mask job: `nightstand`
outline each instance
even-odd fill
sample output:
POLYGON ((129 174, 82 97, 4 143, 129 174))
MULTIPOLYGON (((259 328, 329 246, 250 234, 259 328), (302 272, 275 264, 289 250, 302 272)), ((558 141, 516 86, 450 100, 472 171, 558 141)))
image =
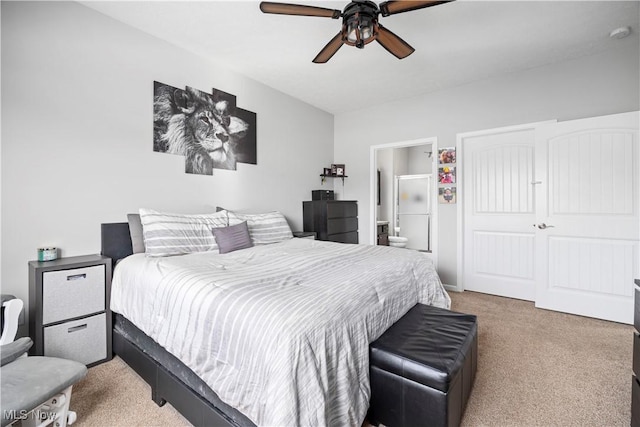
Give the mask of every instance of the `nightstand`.
POLYGON ((29 261, 29 320, 30 334, 34 344, 31 354, 70 359, 91 366, 112 359, 111 339, 112 317, 109 308, 112 259, 99 255, 86 256, 69 257, 45 262, 29 261))
POLYGON ((316 233, 314 232, 299 231, 297 232, 293 232, 293 236, 297 238, 304 238, 316 240, 316 233))

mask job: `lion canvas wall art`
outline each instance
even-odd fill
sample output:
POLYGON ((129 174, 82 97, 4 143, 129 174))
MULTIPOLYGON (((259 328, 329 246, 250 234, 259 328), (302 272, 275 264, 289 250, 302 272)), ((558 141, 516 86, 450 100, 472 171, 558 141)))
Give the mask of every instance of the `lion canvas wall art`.
POLYGON ((212 175, 214 169, 236 170, 237 163, 257 164, 256 135, 256 114, 236 107, 236 96, 215 89, 209 94, 188 86, 184 90, 158 82, 154 82, 154 136, 153 147, 154 151, 185 156, 185 173, 212 175))

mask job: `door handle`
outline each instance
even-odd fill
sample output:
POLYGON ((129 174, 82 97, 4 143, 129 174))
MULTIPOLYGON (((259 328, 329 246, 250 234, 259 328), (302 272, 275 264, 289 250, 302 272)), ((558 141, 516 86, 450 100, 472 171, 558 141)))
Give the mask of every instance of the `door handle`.
POLYGON ((554 228, 554 226, 552 225, 548 225, 544 223, 539 223, 541 224, 533 224, 533 226, 539 228, 539 229, 554 228))

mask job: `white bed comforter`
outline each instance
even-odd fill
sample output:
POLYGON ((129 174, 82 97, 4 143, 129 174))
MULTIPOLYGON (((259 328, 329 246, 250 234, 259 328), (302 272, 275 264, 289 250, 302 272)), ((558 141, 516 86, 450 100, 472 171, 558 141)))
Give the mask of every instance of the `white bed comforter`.
POLYGON ((115 269, 112 287, 111 308, 124 316, 194 371, 227 403, 236 408, 258 425, 283 426, 362 425, 370 398, 368 345, 418 302, 448 308, 450 301, 429 259, 423 254, 410 250, 377 246, 351 245, 294 238, 285 242, 246 249, 222 255, 210 252, 163 258, 149 258, 139 253, 122 260, 115 269))

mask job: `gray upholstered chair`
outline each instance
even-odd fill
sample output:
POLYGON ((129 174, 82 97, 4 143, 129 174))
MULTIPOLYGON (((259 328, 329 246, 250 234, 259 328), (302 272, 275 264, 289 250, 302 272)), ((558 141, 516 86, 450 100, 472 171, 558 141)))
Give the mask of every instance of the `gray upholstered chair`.
MULTIPOLYGON (((37 427, 45 426, 51 423, 57 427, 64 427, 73 423, 76 418, 76 414, 69 410, 72 386, 86 375, 87 369, 83 364, 74 361, 57 358, 38 356, 26 357, 26 353, 32 344, 31 339, 25 337, 0 346, 0 379, 1 393, 0 409, 2 413, 1 427, 7 426, 20 419, 23 427, 37 427)), ((5 322, 10 320, 5 318, 5 322)))

